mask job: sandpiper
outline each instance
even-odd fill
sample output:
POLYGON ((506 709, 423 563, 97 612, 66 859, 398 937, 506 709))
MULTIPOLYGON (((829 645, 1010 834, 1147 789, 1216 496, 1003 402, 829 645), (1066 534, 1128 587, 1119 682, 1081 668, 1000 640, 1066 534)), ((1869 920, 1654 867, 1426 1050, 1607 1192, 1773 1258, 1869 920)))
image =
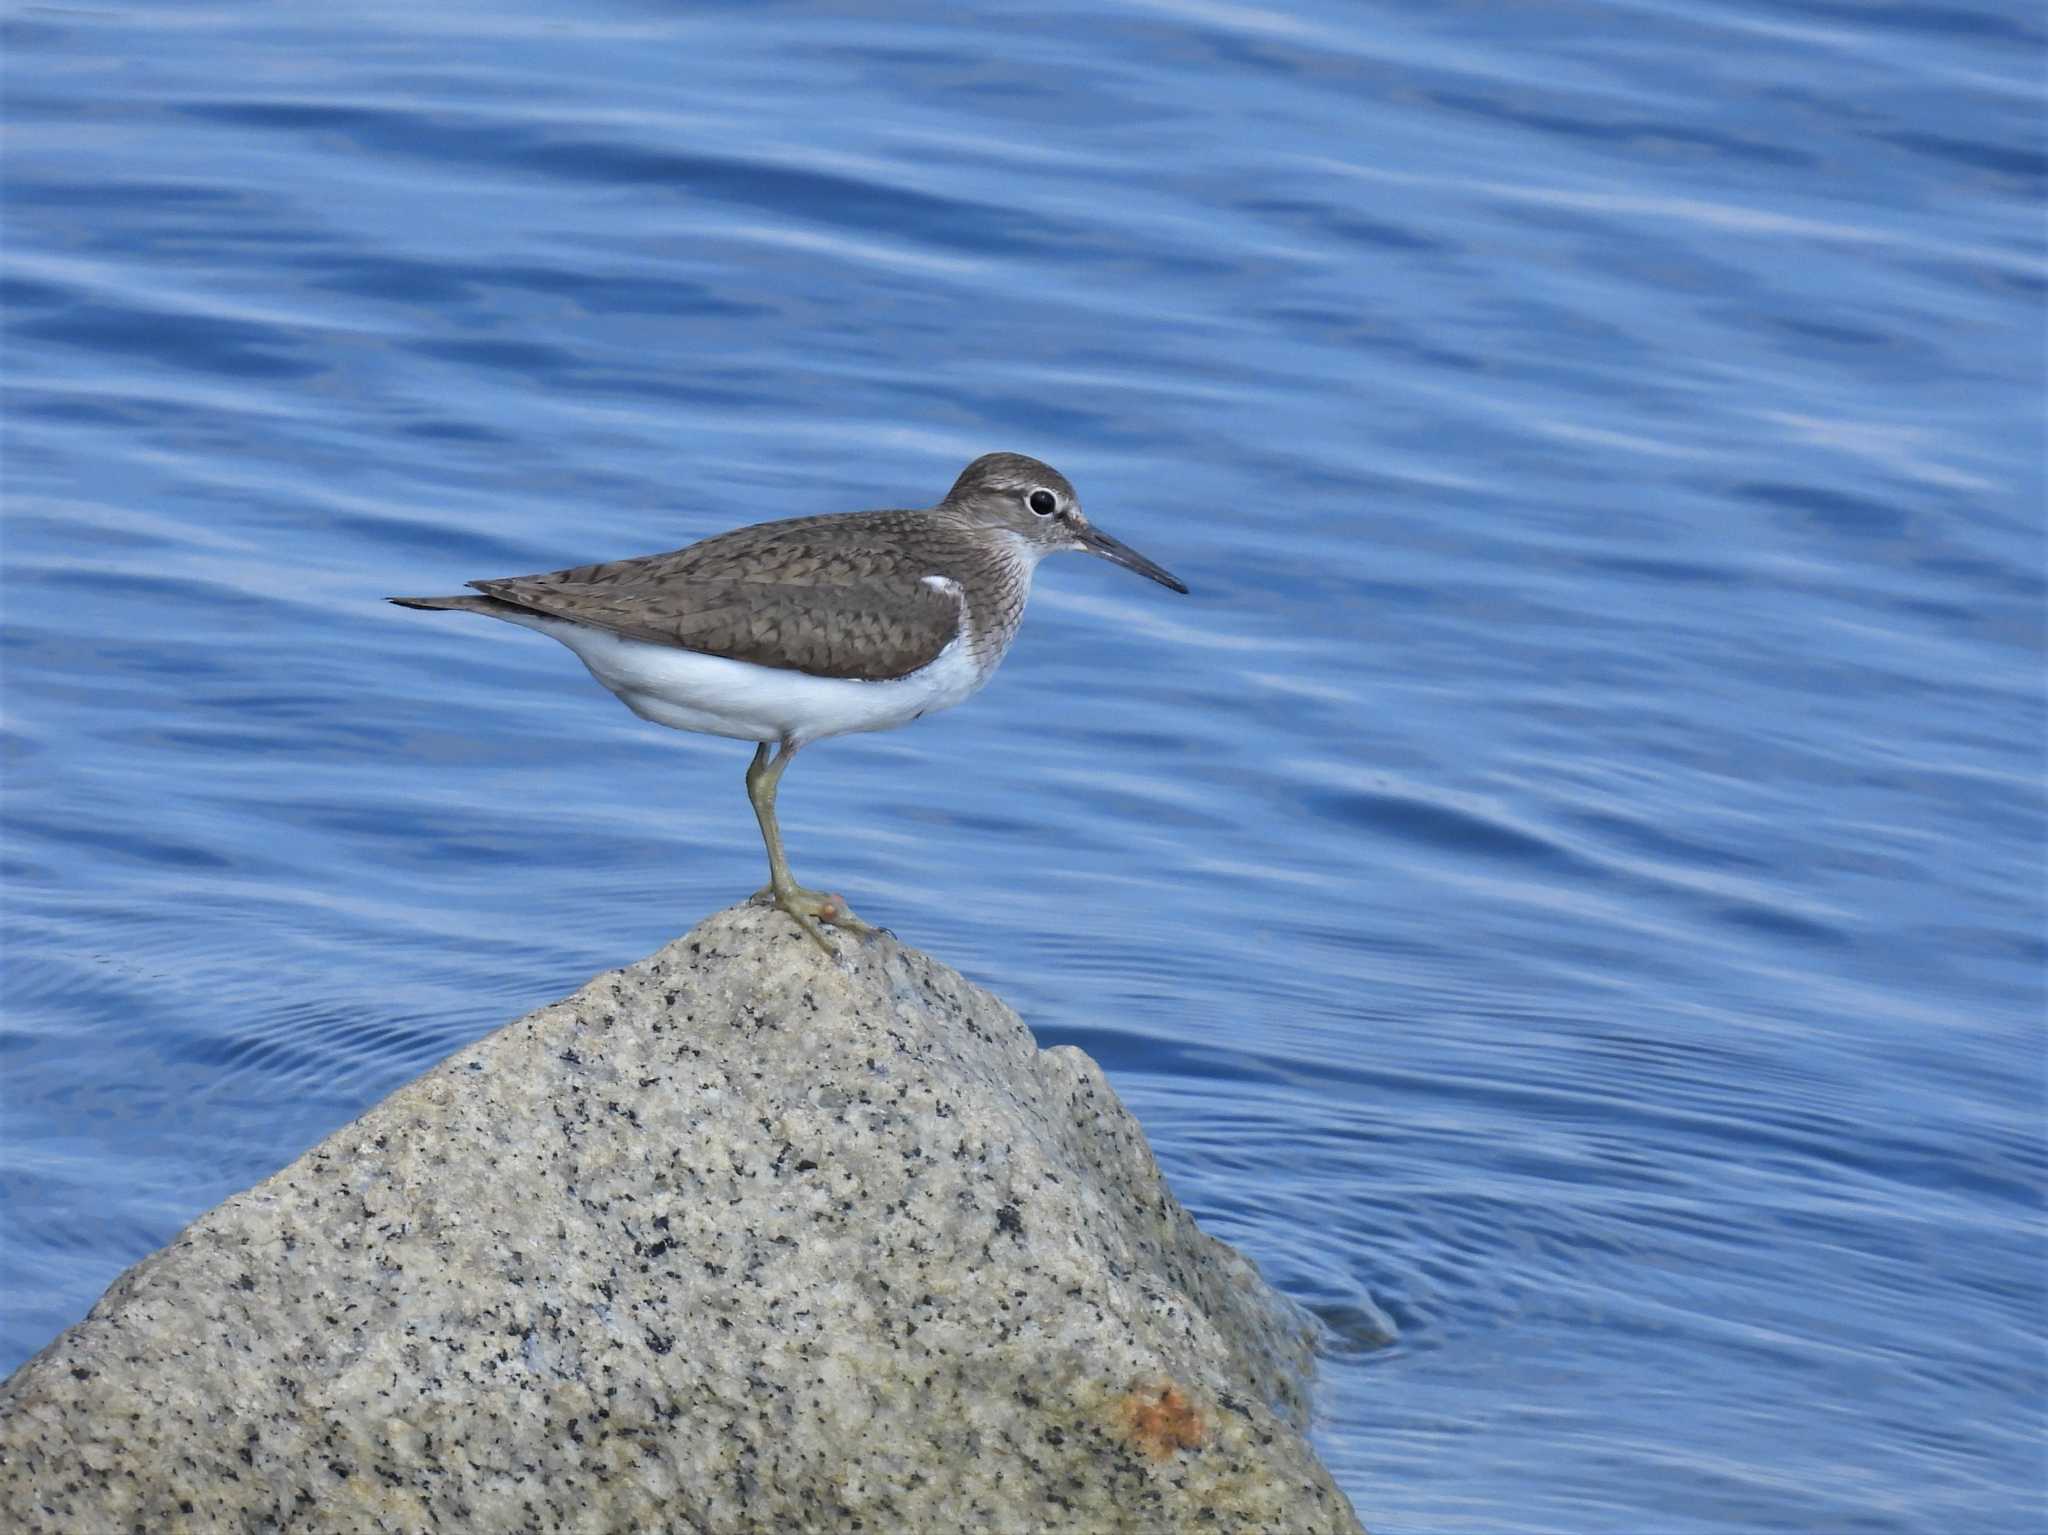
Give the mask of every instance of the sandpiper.
POLYGON ((837 896, 797 885, 784 855, 774 807, 780 776, 798 748, 835 735, 891 729, 963 701, 988 682, 1017 633, 1039 559, 1060 550, 1092 553, 1185 594, 1178 578, 1089 523, 1067 478, 1042 462, 1014 453, 991 453, 970 462, 942 501, 925 510, 879 510, 794 518, 740 528, 674 551, 520 577, 468 582, 478 595, 389 599, 405 607, 473 612, 536 630, 571 648, 598 681, 644 719, 674 728, 758 742, 745 780, 766 846, 771 878, 763 892, 830 954, 821 921, 862 936, 873 931, 837 896))

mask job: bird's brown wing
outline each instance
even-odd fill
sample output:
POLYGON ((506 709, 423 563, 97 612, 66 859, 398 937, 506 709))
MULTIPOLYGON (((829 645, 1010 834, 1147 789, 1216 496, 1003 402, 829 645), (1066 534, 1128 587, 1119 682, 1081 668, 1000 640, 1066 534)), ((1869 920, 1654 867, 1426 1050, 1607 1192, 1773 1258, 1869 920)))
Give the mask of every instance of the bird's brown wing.
POLYGON ((630 638, 825 677, 879 681, 902 676, 933 660, 959 630, 962 610, 957 594, 925 584, 924 576, 951 568, 958 555, 953 536, 934 526, 927 514, 891 510, 815 516, 754 525, 715 536, 679 550, 470 585, 492 598, 537 612, 608 629, 630 638))
POLYGON ((545 615, 605 629, 635 640, 824 677, 876 681, 904 676, 933 660, 958 633, 962 611, 957 595, 914 578, 901 584, 833 585, 686 576, 664 571, 654 578, 577 581, 548 576, 477 581, 469 584, 491 598, 545 615))

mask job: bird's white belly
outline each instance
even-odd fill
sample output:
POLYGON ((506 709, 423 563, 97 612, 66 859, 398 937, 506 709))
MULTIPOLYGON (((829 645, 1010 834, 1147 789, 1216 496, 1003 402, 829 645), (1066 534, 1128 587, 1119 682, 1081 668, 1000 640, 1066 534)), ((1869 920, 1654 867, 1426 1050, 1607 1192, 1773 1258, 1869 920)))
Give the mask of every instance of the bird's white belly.
POLYGON ((902 678, 880 681, 826 678, 627 638, 612 632, 531 613, 495 615, 553 637, 575 652, 597 680, 640 716, 673 728, 746 740, 809 742, 835 735, 890 729, 964 701, 988 678, 962 636, 957 636, 932 662, 902 678))

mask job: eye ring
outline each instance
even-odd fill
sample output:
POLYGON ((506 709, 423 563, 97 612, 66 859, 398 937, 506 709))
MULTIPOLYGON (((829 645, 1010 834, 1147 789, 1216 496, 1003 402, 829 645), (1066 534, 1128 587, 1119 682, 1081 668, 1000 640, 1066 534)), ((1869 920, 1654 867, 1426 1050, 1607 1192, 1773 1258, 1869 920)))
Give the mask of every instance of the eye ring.
POLYGON ((1040 488, 1031 491, 1027 498, 1027 505, 1034 514, 1043 517, 1048 517, 1054 514, 1058 506, 1057 498, 1050 491, 1040 488))

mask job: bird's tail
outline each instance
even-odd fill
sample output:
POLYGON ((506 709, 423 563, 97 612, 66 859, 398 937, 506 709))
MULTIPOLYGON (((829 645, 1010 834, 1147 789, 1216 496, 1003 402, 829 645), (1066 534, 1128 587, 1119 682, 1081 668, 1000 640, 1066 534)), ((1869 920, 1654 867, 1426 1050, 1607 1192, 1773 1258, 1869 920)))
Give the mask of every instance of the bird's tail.
POLYGON ((452 595, 435 597, 394 597, 386 600, 403 607, 430 610, 448 610, 490 613, 502 609, 505 605, 491 598, 477 595, 452 595))

